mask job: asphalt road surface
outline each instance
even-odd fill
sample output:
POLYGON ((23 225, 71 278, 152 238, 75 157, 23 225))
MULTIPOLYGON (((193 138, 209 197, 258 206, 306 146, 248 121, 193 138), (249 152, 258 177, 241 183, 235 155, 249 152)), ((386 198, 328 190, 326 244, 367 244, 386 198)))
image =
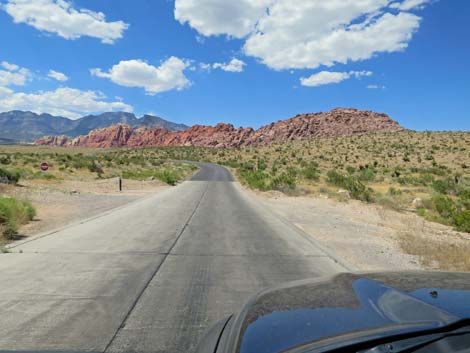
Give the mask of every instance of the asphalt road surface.
POLYGON ((58 232, 16 245, 9 254, 0 254, 0 351, 135 352, 191 352, 206 329, 213 323, 239 309, 247 298, 260 289, 288 281, 332 274, 346 270, 315 245, 313 241, 290 225, 264 208, 242 190, 225 168, 202 163, 201 169, 191 180, 88 221, 65 228, 58 232))

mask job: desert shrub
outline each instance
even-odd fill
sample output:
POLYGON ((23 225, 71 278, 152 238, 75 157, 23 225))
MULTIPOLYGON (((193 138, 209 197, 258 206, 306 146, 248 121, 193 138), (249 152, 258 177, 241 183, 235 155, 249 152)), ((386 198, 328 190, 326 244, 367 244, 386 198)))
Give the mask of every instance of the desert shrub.
POLYGON ((260 159, 259 161, 258 159, 257 168, 259 170, 265 170, 267 168, 267 164, 265 160, 264 159, 260 159))
POLYGON ((13 184, 15 184, 20 180, 21 174, 19 171, 9 171, 5 169, 1 168, 0 169, 0 183, 13 184))
MULTIPOLYGON (((122 177, 126 179, 143 180, 147 179, 152 177, 170 185, 174 185, 183 178, 183 171, 179 172, 175 170, 166 169, 160 170, 147 169, 145 170, 128 170, 122 172, 122 177)), ((193 168, 187 168, 192 169, 193 168)))
POLYGON ((1 155, 0 158, 0 164, 6 165, 11 164, 11 159, 9 155, 1 155))
POLYGON ((327 178, 328 182, 332 184, 345 189, 349 191, 351 196, 352 197, 359 200, 370 202, 373 200, 373 193, 371 189, 366 187, 365 185, 354 176, 344 175, 340 173, 335 170, 332 170, 327 173, 327 178))
POLYGON ((470 233, 470 210, 460 210, 453 215, 453 222, 455 226, 456 230, 470 233))
POLYGON ((470 189, 464 189, 466 190, 461 190, 458 195, 459 197, 459 202, 463 208, 470 209, 470 189))
POLYGON ((233 168, 237 168, 241 165, 240 164, 236 159, 230 159, 228 160, 224 163, 224 164, 229 167, 233 168))
POLYGON ((470 232, 470 211, 466 197, 466 192, 464 198, 460 198, 454 201, 451 197, 443 195, 437 195, 432 199, 434 208, 437 212, 442 218, 442 220, 449 224, 454 226, 456 230, 466 232, 470 232))
POLYGON ((453 194, 457 192, 457 185, 453 179, 446 179, 442 180, 435 180, 432 184, 432 188, 437 192, 441 194, 453 194))
POLYGON ((314 162, 313 162, 309 164, 303 169, 302 173, 305 178, 309 180, 318 180, 320 176, 320 173, 318 169, 318 164, 314 162))
POLYGON ((26 223, 30 221, 35 217, 36 213, 35 209, 29 202, 25 201, 20 201, 13 198, 4 197, 0 197, 0 227, 2 230, 3 236, 7 239, 13 239, 16 235, 18 230, 18 226, 26 223))
POLYGON ((433 198, 434 206, 436 210, 439 214, 441 216, 445 219, 447 219, 451 218, 456 211, 456 206, 454 202, 450 197, 441 195, 439 195, 433 198))
POLYGON ((98 173, 96 174, 101 175, 103 172, 103 170, 101 166, 94 161, 96 160, 92 160, 91 163, 89 163, 87 167, 89 171, 93 173, 98 173))
POLYGON ((424 217, 426 216, 426 212, 427 212, 425 208, 420 208, 416 210, 416 212, 419 216, 424 217))
POLYGON ((177 174, 173 171, 169 170, 164 170, 164 171, 157 173, 156 172, 156 177, 160 180, 170 185, 176 185, 179 179, 177 174))
POLYGON ((346 169, 346 170, 349 175, 353 175, 355 172, 356 170, 357 169, 351 166, 348 166, 346 169))
POLYGON ((286 191, 295 189, 296 185, 296 178, 294 173, 282 173, 282 174, 272 179, 271 184, 270 182, 269 188, 276 190, 282 191, 286 191))
POLYGON ((251 187, 255 189, 262 190, 267 190, 266 177, 265 173, 259 170, 241 169, 240 171, 240 175, 243 180, 251 187))
POLYGON ((374 170, 370 168, 365 168, 361 170, 360 171, 359 176, 359 180, 366 182, 371 182, 375 180, 375 175, 376 177, 374 170))

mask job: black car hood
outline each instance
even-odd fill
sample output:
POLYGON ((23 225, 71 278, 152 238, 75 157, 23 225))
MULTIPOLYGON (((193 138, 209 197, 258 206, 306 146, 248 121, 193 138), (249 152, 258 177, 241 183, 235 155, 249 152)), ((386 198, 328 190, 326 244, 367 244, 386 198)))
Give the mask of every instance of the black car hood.
POLYGON ((259 293, 248 303, 230 326, 229 339, 224 343, 226 352, 255 353, 270 353, 279 352, 313 342, 326 342, 330 339, 352 334, 371 335, 385 335, 433 329, 450 325, 464 319, 470 319, 470 274, 458 273, 424 272, 396 272, 398 273, 341 274, 326 280, 300 281, 259 293))

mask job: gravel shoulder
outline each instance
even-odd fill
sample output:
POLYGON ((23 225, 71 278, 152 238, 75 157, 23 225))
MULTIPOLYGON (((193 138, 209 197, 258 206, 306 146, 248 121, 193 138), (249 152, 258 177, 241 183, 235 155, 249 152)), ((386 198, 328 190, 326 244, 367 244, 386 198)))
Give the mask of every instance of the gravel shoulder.
POLYGON ((123 180, 123 192, 118 192, 118 178, 90 181, 34 181, 26 180, 15 186, 1 185, 0 194, 30 201, 38 211, 35 220, 21 227, 19 232, 21 236, 30 236, 60 228, 65 226, 124 205, 128 203, 170 187, 157 180, 149 181, 123 180))
POLYGON ((453 231, 450 227, 426 221, 413 213, 390 210, 377 205, 367 204, 353 200, 345 202, 319 197, 293 196, 287 196, 278 192, 262 192, 248 191, 253 195, 264 205, 287 220, 291 222, 313 237, 317 242, 360 271, 383 270, 444 269, 440 264, 416 255, 410 255, 414 252, 405 247, 412 241, 415 245, 432 241, 457 246, 462 242, 470 241, 470 235, 453 231))

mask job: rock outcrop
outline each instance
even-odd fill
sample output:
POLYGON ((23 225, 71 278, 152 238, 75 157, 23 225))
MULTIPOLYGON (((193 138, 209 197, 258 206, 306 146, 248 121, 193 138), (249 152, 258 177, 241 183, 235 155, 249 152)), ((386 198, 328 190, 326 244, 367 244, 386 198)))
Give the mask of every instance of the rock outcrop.
POLYGON ((133 128, 129 125, 119 124, 107 128, 94 130, 87 135, 71 138, 64 136, 47 136, 35 141, 39 145, 64 146, 110 147, 169 146, 195 146, 232 148, 245 146, 262 145, 319 137, 328 137, 347 136, 355 134, 371 132, 395 132, 406 130, 385 114, 349 108, 349 109, 338 108, 328 112, 298 115, 292 118, 267 125, 255 130, 251 128, 236 128, 230 124, 219 123, 215 127, 196 125, 182 131, 170 131, 164 128, 133 128))

